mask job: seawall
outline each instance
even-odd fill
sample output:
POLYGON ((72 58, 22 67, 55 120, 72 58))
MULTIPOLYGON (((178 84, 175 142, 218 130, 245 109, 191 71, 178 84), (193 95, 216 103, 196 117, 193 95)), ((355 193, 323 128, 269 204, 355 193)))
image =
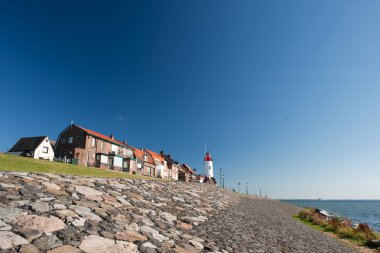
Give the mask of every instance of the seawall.
POLYGON ((163 252, 193 253, 198 252, 348 252, 352 250, 339 245, 336 241, 321 234, 292 219, 291 215, 297 212, 299 208, 276 201, 256 199, 221 189, 213 185, 193 183, 82 177, 59 175, 7 172, 1 172, 0 177, 0 252, 47 252, 51 253, 70 252, 108 253, 117 252, 142 252, 146 253, 163 252))

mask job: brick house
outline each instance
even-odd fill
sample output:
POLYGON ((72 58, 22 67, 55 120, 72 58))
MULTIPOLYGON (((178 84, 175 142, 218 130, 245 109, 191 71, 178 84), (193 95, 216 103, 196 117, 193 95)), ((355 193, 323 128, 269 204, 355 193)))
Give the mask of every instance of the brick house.
POLYGON ((192 168, 188 165, 184 163, 184 164, 181 165, 180 168, 178 177, 180 181, 191 182, 195 176, 196 174, 192 168))
POLYGON ((65 128, 59 135, 56 144, 55 156, 59 160, 65 162, 84 166, 118 170, 121 171, 128 171, 131 163, 131 158, 134 159, 133 154, 133 150, 125 143, 119 141, 114 138, 114 135, 107 136, 91 130, 72 124, 65 128))
POLYGON ((156 168, 153 157, 147 152, 143 149, 139 149, 132 147, 133 149, 134 156, 136 160, 136 174, 141 175, 153 177, 157 176, 156 175, 156 168))
POLYGON ((181 165, 180 167, 180 165, 177 161, 173 160, 173 159, 170 154, 164 154, 163 150, 162 152, 161 150, 160 154, 166 161, 167 162, 167 166, 169 171, 169 178, 173 180, 178 180, 178 177, 181 165))
POLYGON ((155 177, 161 178, 168 179, 170 178, 166 160, 160 155, 157 153, 153 151, 146 149, 143 150, 148 153, 153 159, 156 169, 155 177))

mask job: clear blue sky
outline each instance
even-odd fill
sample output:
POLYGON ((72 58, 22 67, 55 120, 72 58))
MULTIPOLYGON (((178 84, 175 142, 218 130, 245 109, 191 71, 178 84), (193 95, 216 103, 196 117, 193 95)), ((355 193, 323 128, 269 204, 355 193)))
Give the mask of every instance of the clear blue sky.
POLYGON ((380 1, 205 1, 0 1, 0 86, 1 102, 0 147, 3 151, 10 147, 22 136, 47 135, 54 139, 72 120, 81 126, 107 134, 114 133, 119 140, 126 138, 131 145, 169 152, 177 159, 201 170, 205 143, 213 155, 216 168, 222 167, 227 186, 237 188, 237 182, 248 183, 250 193, 258 192, 260 186, 275 198, 380 198, 380 1))

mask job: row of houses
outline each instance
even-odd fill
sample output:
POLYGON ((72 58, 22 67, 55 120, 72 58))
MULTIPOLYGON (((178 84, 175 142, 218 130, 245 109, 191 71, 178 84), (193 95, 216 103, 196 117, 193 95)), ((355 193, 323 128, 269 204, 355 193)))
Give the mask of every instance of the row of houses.
POLYGON ((82 127, 74 124, 69 124, 59 135, 56 142, 52 141, 46 136, 21 138, 8 152, 10 154, 32 157, 36 159, 43 159, 74 164, 89 167, 93 167, 121 171, 132 174, 176 180, 187 181, 198 181, 203 182, 204 178, 196 174, 194 170, 188 165, 174 160, 172 156, 163 152, 157 153, 151 150, 144 148, 136 148, 126 143, 126 141, 119 141, 112 135, 108 136, 82 127))

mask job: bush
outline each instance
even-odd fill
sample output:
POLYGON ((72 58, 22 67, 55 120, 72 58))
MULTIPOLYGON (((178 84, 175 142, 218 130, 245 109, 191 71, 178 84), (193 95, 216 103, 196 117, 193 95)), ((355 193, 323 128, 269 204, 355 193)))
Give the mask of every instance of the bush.
POLYGON ((320 227, 326 231, 330 231, 338 235, 343 238, 349 239, 358 243, 362 244, 362 243, 371 241, 379 238, 379 235, 375 232, 365 223, 361 223, 355 228, 352 227, 352 221, 346 218, 334 217, 329 218, 319 212, 319 210, 311 208, 304 208, 297 216, 298 218, 306 222, 311 223, 320 227))
POLYGON ((333 231, 335 231, 340 227, 342 222, 341 218, 337 217, 332 217, 329 222, 329 224, 331 227, 333 231))
POLYGON ((367 241, 369 241, 374 240, 378 238, 378 235, 367 225, 369 224, 363 223, 358 224, 358 225, 355 230, 364 234, 367 241))

